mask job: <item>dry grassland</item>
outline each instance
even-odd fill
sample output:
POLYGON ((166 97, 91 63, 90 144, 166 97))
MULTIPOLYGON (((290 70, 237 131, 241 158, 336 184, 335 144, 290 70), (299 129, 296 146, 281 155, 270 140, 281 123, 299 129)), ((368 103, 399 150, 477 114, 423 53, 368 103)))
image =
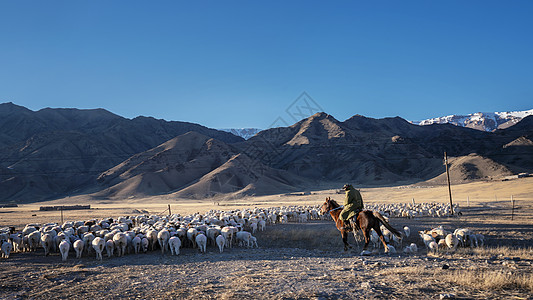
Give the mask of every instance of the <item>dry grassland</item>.
MULTIPOLYGON (((208 247, 208 254, 200 254, 194 249, 183 249, 179 256, 162 255, 158 252, 105 259, 101 263, 90 256, 75 260, 71 255, 66 263, 61 262, 58 253, 45 258, 41 249, 35 253, 14 253, 8 260, 0 259, 0 299, 48 299, 81 297, 89 299, 355 299, 434 299, 450 297, 461 299, 532 299, 533 288, 533 177, 510 181, 472 183, 452 186, 454 201, 460 205, 463 213, 462 217, 447 218, 391 219, 392 227, 401 228, 407 224, 414 234, 404 243, 418 243, 420 250, 415 254, 384 255, 382 248, 378 254, 367 257, 359 257, 360 247, 344 253, 339 234, 330 220, 268 226, 266 231, 257 233, 260 249, 232 248, 221 254, 214 247, 208 247), (460 227, 466 227, 485 235, 485 248, 461 249, 455 252, 442 252, 437 255, 427 255, 416 231, 435 227, 441 225, 450 230, 460 227), (515 209, 512 221, 511 194, 515 200, 515 209)), ((186 214, 214 209, 229 210, 256 207, 321 204, 328 195, 340 201, 344 197, 333 190, 320 190, 308 195, 281 195, 235 199, 187 200, 165 197, 119 200, 92 200, 82 197, 74 197, 43 203, 0 209, 0 227, 13 225, 19 228, 28 223, 60 222, 60 212, 40 212, 37 207, 44 205, 77 204, 91 204, 93 209, 85 211, 64 211, 64 221, 146 213, 153 214, 164 213, 170 203, 172 213, 186 214)), ((432 202, 449 202, 447 187, 406 186, 402 187, 363 188, 362 193, 366 203, 387 203, 432 202)), ((351 236, 350 243, 356 244, 351 236)))

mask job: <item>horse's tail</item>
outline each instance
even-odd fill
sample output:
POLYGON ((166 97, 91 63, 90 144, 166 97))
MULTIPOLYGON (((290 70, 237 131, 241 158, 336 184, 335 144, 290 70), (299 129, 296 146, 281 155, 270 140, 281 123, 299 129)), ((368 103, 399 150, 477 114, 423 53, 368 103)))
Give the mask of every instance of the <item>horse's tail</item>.
POLYGON ((378 218, 383 225, 390 231, 399 238, 403 237, 402 236, 402 234, 391 226, 379 212, 374 211, 373 214, 376 218, 378 218))

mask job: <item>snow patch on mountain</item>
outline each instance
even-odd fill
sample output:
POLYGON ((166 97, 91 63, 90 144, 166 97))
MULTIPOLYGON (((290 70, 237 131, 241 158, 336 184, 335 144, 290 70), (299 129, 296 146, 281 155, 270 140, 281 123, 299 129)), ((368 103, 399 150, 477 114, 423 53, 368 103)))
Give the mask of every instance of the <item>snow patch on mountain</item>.
POLYGON ((248 139, 252 137, 259 132, 263 130, 262 129, 254 128, 230 128, 228 129, 220 129, 220 130, 231 133, 237 136, 239 136, 247 140, 248 139))
POLYGON ((523 111, 495 112, 493 113, 487 112, 479 112, 467 115, 452 115, 424 120, 419 122, 418 125, 444 124, 447 123, 453 124, 457 126, 465 127, 487 131, 493 131, 497 129, 503 129, 511 126, 517 123, 525 117, 533 114, 533 109, 529 110, 523 111))

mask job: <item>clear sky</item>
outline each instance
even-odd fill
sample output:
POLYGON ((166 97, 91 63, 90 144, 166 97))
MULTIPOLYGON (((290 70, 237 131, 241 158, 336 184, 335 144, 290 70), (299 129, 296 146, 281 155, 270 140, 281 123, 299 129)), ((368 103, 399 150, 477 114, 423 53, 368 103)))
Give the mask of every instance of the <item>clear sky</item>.
POLYGON ((399 116, 408 120, 417 120, 453 114, 533 109, 533 1, 294 1, 109 1, 26 1, 0 0, 0 102, 11 102, 36 110, 47 107, 104 108, 124 117, 149 116, 169 120, 189 121, 216 128, 243 127, 266 128, 279 118, 289 120, 287 109, 303 92, 307 92, 320 108, 342 121, 356 114, 377 118, 399 116))

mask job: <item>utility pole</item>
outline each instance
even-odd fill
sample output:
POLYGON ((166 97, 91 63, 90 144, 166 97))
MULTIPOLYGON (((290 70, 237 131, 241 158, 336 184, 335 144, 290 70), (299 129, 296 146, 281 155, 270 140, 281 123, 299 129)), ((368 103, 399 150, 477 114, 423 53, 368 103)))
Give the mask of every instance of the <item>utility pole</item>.
POLYGON ((444 159, 446 168, 447 180, 449 193, 450 205, 451 211, 451 215, 454 215, 453 205, 452 198, 451 188, 449 170, 448 165, 447 154, 445 150, 444 155, 444 159))

